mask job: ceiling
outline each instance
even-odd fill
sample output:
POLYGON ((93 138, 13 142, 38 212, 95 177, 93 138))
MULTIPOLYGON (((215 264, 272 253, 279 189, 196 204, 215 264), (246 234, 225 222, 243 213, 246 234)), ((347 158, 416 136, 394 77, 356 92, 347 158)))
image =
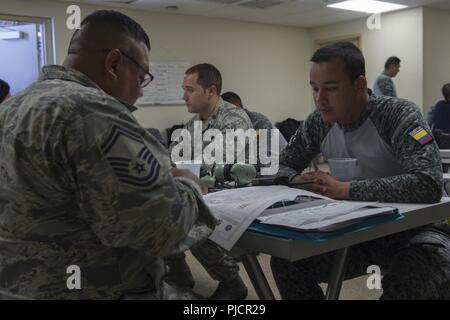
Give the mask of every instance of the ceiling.
MULTIPOLYGON (((85 3, 103 6, 109 6, 131 8, 150 11, 177 14, 192 15, 272 24, 301 27, 315 27, 345 21, 361 18, 370 16, 368 14, 329 8, 325 7, 327 3, 334 3, 342 0, 58 0, 61 1, 75 3, 85 3), (169 10, 165 7, 176 6, 178 10, 169 10)), ((407 5, 409 7, 428 6, 437 8, 450 10, 450 0, 382 0, 388 2, 407 5)))

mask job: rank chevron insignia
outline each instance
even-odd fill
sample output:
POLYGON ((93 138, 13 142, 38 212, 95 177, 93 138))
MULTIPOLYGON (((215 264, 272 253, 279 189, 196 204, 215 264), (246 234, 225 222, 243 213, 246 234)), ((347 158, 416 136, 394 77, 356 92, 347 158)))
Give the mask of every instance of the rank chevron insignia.
POLYGON ((115 174, 122 183, 137 187, 148 187, 155 183, 158 178, 160 169, 160 164, 145 144, 141 136, 127 129, 114 125, 108 137, 102 145, 101 148, 115 174))

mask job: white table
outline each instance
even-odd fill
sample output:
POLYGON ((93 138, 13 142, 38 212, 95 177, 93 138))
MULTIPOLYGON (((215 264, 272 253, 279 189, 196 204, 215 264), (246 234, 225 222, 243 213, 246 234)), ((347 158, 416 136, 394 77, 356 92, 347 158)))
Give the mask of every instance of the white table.
POLYGON ((450 149, 440 149, 441 161, 444 166, 443 165, 444 172, 448 172, 449 168, 450 170, 449 164, 450 166, 450 149))
POLYGON ((273 293, 262 270, 256 257, 257 253, 262 253, 292 261, 298 260, 336 250, 336 255, 333 268, 329 271, 331 275, 326 295, 326 299, 338 299, 342 284, 347 254, 349 247, 358 244, 432 223, 441 220, 450 216, 450 198, 442 198, 440 203, 432 204, 395 204, 391 203, 385 204, 398 208, 400 213, 404 214, 405 218, 384 223, 363 231, 342 235, 324 242, 311 242, 300 240, 289 239, 248 231, 247 230, 232 249, 235 254, 241 255, 244 266, 260 299, 274 299, 273 293))

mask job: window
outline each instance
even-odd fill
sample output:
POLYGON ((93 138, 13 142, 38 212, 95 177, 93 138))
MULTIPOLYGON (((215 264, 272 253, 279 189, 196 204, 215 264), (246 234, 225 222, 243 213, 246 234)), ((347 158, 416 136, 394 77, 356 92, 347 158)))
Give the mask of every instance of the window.
POLYGON ((51 20, 46 18, 38 18, 0 15, 0 78, 8 82, 11 88, 11 94, 13 95, 29 86, 32 83, 37 80, 39 72, 42 66, 54 63, 54 58, 52 42, 52 31, 51 20))

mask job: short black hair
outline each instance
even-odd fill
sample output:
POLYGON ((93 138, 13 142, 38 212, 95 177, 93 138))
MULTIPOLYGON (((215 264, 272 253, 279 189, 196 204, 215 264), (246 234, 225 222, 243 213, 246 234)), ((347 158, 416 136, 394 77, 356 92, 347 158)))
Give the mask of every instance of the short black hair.
POLYGON ((97 10, 86 17, 81 23, 80 28, 73 35, 69 45, 69 54, 73 51, 73 47, 78 47, 76 48, 92 45, 92 41, 97 37, 102 35, 98 35, 98 30, 105 27, 115 36, 118 35, 124 35, 133 39, 139 42, 143 42, 149 50, 151 49, 150 45, 150 41, 148 36, 139 23, 126 15, 117 11, 111 10, 97 10))
POLYGON ((401 61, 398 57, 394 56, 392 56, 388 58, 385 63, 385 69, 387 69, 392 65, 398 65, 402 62, 401 61))
POLYGON ((189 74, 198 73, 198 83, 205 89, 215 85, 217 92, 219 96, 222 88, 222 79, 220 71, 214 66, 210 64, 206 63, 202 63, 191 67, 187 70, 186 70, 185 74, 189 74))
POLYGON ((239 107, 243 107, 241 99, 236 93, 229 91, 224 93, 221 96, 223 100, 233 104, 239 107))
POLYGON ((354 81, 360 76, 365 76, 366 73, 365 68, 365 60, 363 55, 361 51, 357 46, 350 42, 346 41, 338 42, 324 46, 316 51, 311 58, 310 61, 316 63, 322 62, 326 62, 330 61, 334 59, 339 59, 344 62, 346 72, 352 81, 354 81))
POLYGON ((450 100, 450 83, 445 84, 442 88, 442 93, 444 97, 446 100, 450 100))
POLYGON ((0 103, 3 102, 10 92, 10 87, 8 83, 1 79, 0 80, 0 103))

